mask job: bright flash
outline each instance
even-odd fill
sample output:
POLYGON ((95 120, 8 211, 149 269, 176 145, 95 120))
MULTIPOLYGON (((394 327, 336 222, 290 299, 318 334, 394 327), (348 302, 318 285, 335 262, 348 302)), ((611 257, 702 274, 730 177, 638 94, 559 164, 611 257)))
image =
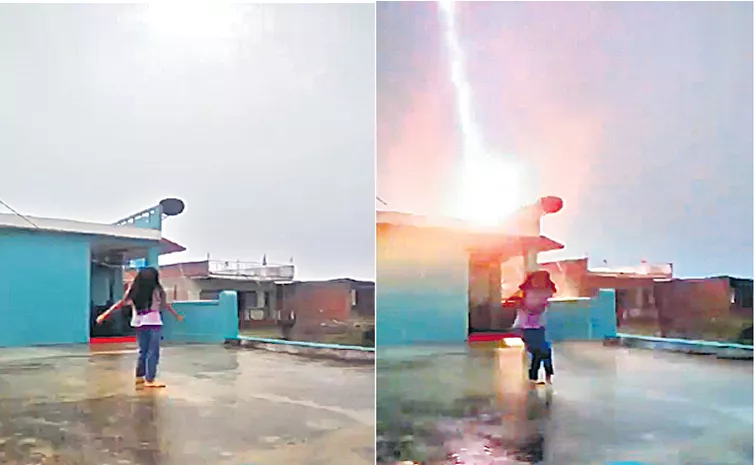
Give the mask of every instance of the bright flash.
POLYGON ((463 161, 460 172, 459 183, 453 193, 453 215, 480 226, 496 226, 522 205, 520 178, 522 174, 514 163, 485 150, 473 117, 471 87, 465 75, 465 58, 460 39, 456 29, 455 12, 455 2, 451 0, 441 0, 439 4, 444 26, 444 36, 449 53, 450 67, 450 78, 455 90, 457 115, 463 140, 463 161))
POLYGON ((515 164, 499 156, 482 153, 472 156, 465 156, 462 168, 460 182, 456 191, 455 216, 477 225, 491 227, 499 225, 512 213, 522 205, 520 178, 521 174, 515 164))
POLYGON ((504 338, 504 344, 509 347, 523 347, 524 345, 522 339, 518 338, 504 338))

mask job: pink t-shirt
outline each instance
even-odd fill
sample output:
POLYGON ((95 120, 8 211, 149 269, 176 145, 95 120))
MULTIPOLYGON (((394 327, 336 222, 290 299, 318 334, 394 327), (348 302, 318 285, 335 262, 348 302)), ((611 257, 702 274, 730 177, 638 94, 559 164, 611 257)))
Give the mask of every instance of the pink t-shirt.
POLYGON ((518 309, 517 315, 514 326, 515 328, 524 329, 536 329, 544 327, 544 320, 545 310, 537 311, 522 309, 518 309))
POLYGON ((552 292, 534 290, 530 290, 526 292, 520 308, 518 309, 514 327, 521 329, 537 329, 545 326, 545 321, 544 317, 548 303, 548 299, 552 296, 552 292))
POLYGON ((140 315, 134 310, 132 313, 131 326, 137 328, 145 326, 162 326, 162 320, 160 311, 163 305, 161 298, 160 292, 156 289, 153 294, 152 305, 149 312, 140 315))

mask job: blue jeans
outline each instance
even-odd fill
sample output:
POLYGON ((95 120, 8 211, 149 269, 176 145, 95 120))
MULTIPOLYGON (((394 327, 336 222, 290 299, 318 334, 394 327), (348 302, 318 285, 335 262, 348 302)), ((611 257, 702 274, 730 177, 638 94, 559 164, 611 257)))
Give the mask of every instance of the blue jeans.
POLYGON ((149 382, 153 382, 156 376, 160 353, 161 327, 144 327, 142 328, 137 328, 138 356, 136 370, 136 377, 143 377, 149 382))
POLYGON ((528 371, 529 379, 534 381, 538 379, 538 373, 542 364, 547 376, 552 376, 554 372, 551 349, 550 345, 546 339, 545 328, 536 328, 534 329, 524 329, 522 332, 522 338, 526 348, 530 355, 531 363, 528 371))

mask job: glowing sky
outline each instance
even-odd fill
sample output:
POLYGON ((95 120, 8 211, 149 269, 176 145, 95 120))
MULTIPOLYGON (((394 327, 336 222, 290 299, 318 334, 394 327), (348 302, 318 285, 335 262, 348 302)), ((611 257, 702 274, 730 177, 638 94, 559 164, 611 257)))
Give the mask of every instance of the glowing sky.
MULTIPOLYGON (((567 244, 567 250, 545 258, 589 255, 594 262, 606 259, 610 265, 635 264, 645 259, 651 262, 674 262, 678 276, 699 276, 715 274, 753 275, 753 112, 752 5, 748 3, 606 3, 479 2, 457 5, 458 26, 471 88, 471 105, 484 140, 495 153, 513 154, 528 168, 528 198, 546 194, 563 196, 566 210, 545 222, 546 234, 567 244)), ((462 143, 453 105, 454 97, 437 3, 387 3, 378 5, 378 194, 394 209, 443 214, 444 198, 454 181, 462 143)))

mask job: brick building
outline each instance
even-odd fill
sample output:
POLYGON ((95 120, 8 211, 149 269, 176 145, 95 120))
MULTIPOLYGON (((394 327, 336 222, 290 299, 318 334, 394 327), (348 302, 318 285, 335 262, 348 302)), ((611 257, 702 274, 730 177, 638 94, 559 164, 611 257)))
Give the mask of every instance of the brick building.
POLYGON ((753 326, 753 280, 724 276, 699 279, 677 279, 656 284, 655 294, 659 315, 660 335, 670 337, 680 337, 700 339, 724 339, 731 340, 738 339, 741 332, 753 326))
POLYGON ((752 326, 753 318, 753 280, 725 276, 696 279, 677 279, 673 277, 673 268, 671 264, 651 265, 644 262, 638 266, 611 268, 606 267, 588 268, 588 258, 541 263, 541 268, 548 270, 557 286, 557 297, 589 297, 595 295, 600 288, 615 289, 617 324, 620 331, 631 332, 668 337, 723 340, 736 340, 741 332, 752 326))
MULTIPOLYGON (((252 330, 262 328, 279 328, 292 338, 302 340, 320 340, 323 333, 332 332, 336 333, 343 332, 347 326, 373 320, 375 312, 375 283, 344 278, 327 281, 293 281, 294 265, 281 265, 234 261, 205 260, 164 265, 160 267, 161 281, 170 300, 216 300, 221 291, 232 290, 237 292, 239 315, 239 326, 241 330, 252 330)), ((136 271, 130 269, 124 275, 125 286, 133 279, 136 271)))
POLYGON ((348 331, 352 326, 373 322, 375 315, 375 282, 344 278, 326 281, 303 281, 281 285, 281 299, 279 303, 281 320, 296 318, 290 335, 291 339, 320 341, 326 333, 338 334, 348 331))
POLYGON ((588 258, 575 259, 540 263, 540 267, 550 272, 557 287, 557 297, 571 298, 576 297, 591 297, 596 295, 599 289, 615 289, 617 321, 619 327, 631 320, 640 325, 646 324, 658 325, 658 313, 655 292, 656 283, 672 280, 673 274, 673 264, 650 264, 643 262, 637 266, 615 267, 600 267, 588 268, 588 258))

